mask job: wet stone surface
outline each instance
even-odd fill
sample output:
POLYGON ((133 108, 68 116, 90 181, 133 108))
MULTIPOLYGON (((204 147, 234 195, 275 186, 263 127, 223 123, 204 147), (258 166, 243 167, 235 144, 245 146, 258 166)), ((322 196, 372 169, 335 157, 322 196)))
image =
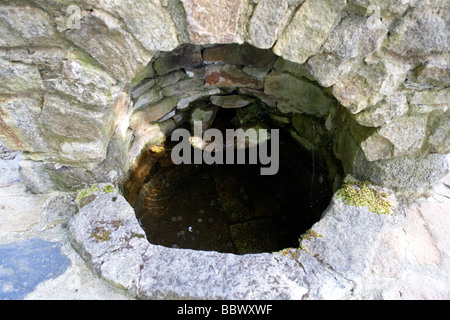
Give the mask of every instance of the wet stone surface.
POLYGON ((61 252, 61 245, 56 242, 51 242, 45 241, 39 238, 34 238, 1 245, 0 248, 0 300, 14 300, 23 299, 26 295, 34 290, 40 283, 50 279, 55 278, 65 272, 71 263, 69 258, 61 252))

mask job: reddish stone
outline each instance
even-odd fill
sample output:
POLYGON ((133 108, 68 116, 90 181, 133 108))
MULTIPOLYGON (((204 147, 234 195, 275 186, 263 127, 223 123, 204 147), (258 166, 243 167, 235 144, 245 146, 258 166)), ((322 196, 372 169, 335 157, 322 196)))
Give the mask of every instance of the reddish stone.
POLYGON ((240 87, 256 89, 263 89, 263 82, 255 78, 248 75, 241 70, 236 67, 232 65, 210 65, 206 67, 205 78, 205 86, 230 87, 240 87))

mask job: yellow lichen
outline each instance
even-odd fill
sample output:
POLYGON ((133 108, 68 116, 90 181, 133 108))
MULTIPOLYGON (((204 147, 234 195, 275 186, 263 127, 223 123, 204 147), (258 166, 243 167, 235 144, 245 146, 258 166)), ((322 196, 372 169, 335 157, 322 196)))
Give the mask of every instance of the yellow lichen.
POLYGON ((103 192, 106 194, 113 192, 117 191, 116 190, 115 187, 111 185, 108 185, 103 188, 103 192))
POLYGON ((363 182, 359 181, 350 181, 346 180, 340 189, 336 193, 337 198, 341 198, 346 205, 350 205, 360 207, 367 206, 370 211, 379 214, 390 214, 393 207, 391 203, 387 198, 387 194, 380 192, 373 188, 367 180, 363 182))
POLYGON ((84 207, 86 205, 93 200, 93 197, 90 197, 92 193, 93 193, 99 190, 98 189, 97 184, 95 184, 90 187, 91 188, 86 189, 82 189, 78 190, 78 194, 77 195, 76 200, 80 208, 84 207))

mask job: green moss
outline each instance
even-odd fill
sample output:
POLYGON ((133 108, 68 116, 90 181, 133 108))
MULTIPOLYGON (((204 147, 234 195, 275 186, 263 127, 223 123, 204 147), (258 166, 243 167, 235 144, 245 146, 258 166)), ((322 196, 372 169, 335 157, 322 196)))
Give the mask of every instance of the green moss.
POLYGON ((92 201, 95 197, 92 193, 97 191, 99 190, 96 183, 89 188, 87 189, 80 189, 77 191, 77 195, 76 200, 80 208, 84 207, 85 206, 92 201))
MULTIPOLYGON (((91 186, 92 187, 77 190, 77 195, 76 200, 80 208, 84 207, 95 199, 95 195, 93 193, 99 191, 97 184, 95 184, 91 186)), ((118 190, 112 185, 106 185, 106 186, 102 188, 103 193, 107 194, 112 192, 116 192, 118 190)))
POLYGON ((98 241, 104 242, 110 240, 111 235, 111 231, 117 231, 122 225, 123 227, 123 221, 121 220, 105 221, 102 220, 98 221, 94 221, 97 225, 91 233, 91 237, 98 241))
POLYGON ((350 205, 354 206, 361 207, 367 206, 370 211, 379 214, 390 214, 393 206, 387 198, 387 196, 385 193, 381 193, 369 185, 371 184, 367 180, 363 182, 357 181, 345 181, 342 187, 336 193, 337 197, 342 199, 346 205, 350 205))
POLYGON ((103 227, 96 227, 92 233, 91 232, 91 237, 98 241, 104 242, 109 240, 110 239, 111 231, 109 230, 107 230, 103 227))
POLYGON ((87 68, 94 68, 98 69, 98 64, 89 54, 85 52, 80 50, 75 49, 70 51, 69 52, 67 58, 70 60, 74 60, 78 61, 81 65, 87 68))
POLYGON ((312 229, 309 229, 305 234, 301 235, 299 239, 298 238, 299 244, 299 250, 304 251, 309 254, 311 253, 307 250, 307 245, 303 245, 303 240, 306 240, 311 241, 313 237, 314 238, 316 239, 323 236, 312 229))
POLYGON ((306 253, 310 254, 310 253, 307 249, 307 245, 302 244, 302 241, 305 240, 311 241, 313 237, 314 238, 316 239, 323 236, 312 229, 310 229, 298 239, 299 243, 299 247, 297 248, 286 248, 280 251, 276 252, 275 253, 275 254, 279 254, 282 256, 287 256, 290 258, 298 261, 299 258, 302 251, 306 252, 306 253))
POLYGON ((300 256, 301 248, 286 248, 277 252, 274 252, 274 254, 280 254, 281 257, 287 256, 290 258, 298 261, 298 259, 300 256))
POLYGON ((116 190, 115 187, 111 185, 108 185, 103 188, 103 192, 106 194, 113 192, 117 191, 116 190))
POLYGON ((323 236, 315 231, 316 230, 311 229, 309 230, 299 238, 299 240, 300 244, 302 240, 306 240, 311 241, 312 238, 314 238, 316 239, 323 236))

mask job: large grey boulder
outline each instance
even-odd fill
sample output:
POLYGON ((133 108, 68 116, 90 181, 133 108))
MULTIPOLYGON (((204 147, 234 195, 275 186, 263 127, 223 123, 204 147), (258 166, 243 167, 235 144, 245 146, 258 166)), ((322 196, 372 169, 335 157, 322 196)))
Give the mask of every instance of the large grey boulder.
POLYGON ((90 266, 94 272, 101 274, 108 280, 119 286, 136 293, 140 266, 143 262, 142 257, 148 245, 144 232, 139 225, 132 209, 124 198, 113 192, 105 194, 102 184, 100 190, 87 197, 97 197, 94 201, 81 208, 79 212, 71 219, 69 227, 69 238, 72 245, 82 257, 90 266))
POLYGON ((333 197, 331 204, 323 214, 323 218, 311 228, 320 236, 310 238, 302 241, 302 246, 306 248, 310 253, 313 256, 324 264, 332 267, 332 269, 345 278, 355 282, 360 282, 368 271, 376 252, 377 246, 383 227, 392 217, 385 215, 381 215, 371 212, 365 207, 361 208, 354 206, 348 206, 340 199, 333 197))

